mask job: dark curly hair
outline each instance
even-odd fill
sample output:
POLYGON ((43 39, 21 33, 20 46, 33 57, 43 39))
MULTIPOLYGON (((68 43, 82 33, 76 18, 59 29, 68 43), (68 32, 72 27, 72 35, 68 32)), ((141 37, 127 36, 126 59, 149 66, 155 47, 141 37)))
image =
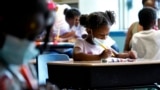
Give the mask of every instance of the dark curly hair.
MULTIPOLYGON (((4 32, 19 36, 21 37, 25 37, 25 32, 29 32, 28 28, 27 30, 26 28, 29 23, 35 15, 35 14, 40 13, 44 13, 44 15, 47 11, 48 12, 46 0, 27 0, 23 2, 20 0, 11 1, 13 0, 5 1, 7 0, 1 0, 0 3, 0 12, 1 10, 0 17, 0 32, 4 32), (15 12, 13 13, 12 14, 11 16, 11 11, 12 12, 15 12), (7 7, 6 5, 7 3, 7 7), (20 33, 17 33, 18 32, 20 33)), ((45 18, 45 15, 44 16, 45 18)))
POLYGON ((156 21, 157 16, 156 11, 154 8, 149 7, 145 7, 139 11, 138 16, 139 20, 139 24, 143 26, 145 28, 153 27, 152 26, 152 24, 155 19, 156 21))
MULTIPOLYGON (((142 0, 142 4, 144 7, 145 4, 148 0, 142 0)), ((155 0, 153 1, 158 2, 159 5, 160 1, 160 0, 155 0)))
POLYGON ((64 14, 67 19, 70 19, 75 17, 76 16, 80 16, 81 14, 79 10, 75 8, 71 8, 71 9, 66 8, 64 11, 64 14))
POLYGON ((97 29, 104 25, 113 25, 115 23, 115 19, 114 12, 110 11, 105 11, 107 12, 94 12, 89 15, 85 14, 87 15, 81 15, 80 20, 80 24, 85 27, 88 28, 93 29, 97 29))

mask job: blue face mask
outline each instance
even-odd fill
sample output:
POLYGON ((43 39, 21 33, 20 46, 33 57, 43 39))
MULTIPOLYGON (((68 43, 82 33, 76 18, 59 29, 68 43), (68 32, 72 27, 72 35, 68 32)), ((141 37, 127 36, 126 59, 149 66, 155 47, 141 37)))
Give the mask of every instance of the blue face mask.
POLYGON ((4 44, 1 50, 0 51, 0 57, 2 57, 5 63, 10 64, 17 65, 19 65, 23 64, 28 63, 28 61, 35 57, 35 56, 39 54, 39 51, 34 47, 36 47, 34 42, 24 39, 19 39, 15 37, 11 36, 8 35, 7 37, 6 35, 6 39, 4 44))

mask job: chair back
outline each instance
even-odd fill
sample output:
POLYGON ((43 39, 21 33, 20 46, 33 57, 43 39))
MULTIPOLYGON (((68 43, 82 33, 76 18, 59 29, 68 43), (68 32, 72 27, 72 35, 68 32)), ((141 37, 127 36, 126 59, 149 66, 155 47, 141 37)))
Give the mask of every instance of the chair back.
POLYGON ((38 83, 41 85, 46 84, 46 80, 48 79, 48 73, 47 62, 52 61, 69 61, 69 56, 65 54, 42 54, 38 56, 36 61, 37 63, 37 67, 38 79, 38 83))

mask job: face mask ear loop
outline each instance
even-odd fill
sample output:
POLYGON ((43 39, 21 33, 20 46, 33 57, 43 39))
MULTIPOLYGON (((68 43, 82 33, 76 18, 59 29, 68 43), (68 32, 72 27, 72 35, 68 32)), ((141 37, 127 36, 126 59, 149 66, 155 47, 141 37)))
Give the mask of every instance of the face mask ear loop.
POLYGON ((94 44, 96 44, 94 41, 94 37, 92 28, 91 30, 90 28, 91 32, 91 36, 92 44, 96 45, 94 44))
POLYGON ((92 29, 90 29, 91 31, 91 36, 93 42, 94 40, 94 38, 92 29))

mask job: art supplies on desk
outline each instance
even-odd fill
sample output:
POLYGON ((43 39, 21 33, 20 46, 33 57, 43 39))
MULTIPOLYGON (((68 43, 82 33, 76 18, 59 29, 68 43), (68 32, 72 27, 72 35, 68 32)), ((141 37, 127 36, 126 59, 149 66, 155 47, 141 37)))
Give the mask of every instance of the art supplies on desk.
POLYGON ((110 57, 106 59, 102 59, 102 62, 105 63, 113 63, 117 62, 115 63, 120 62, 118 63, 123 62, 132 62, 136 60, 128 58, 125 59, 121 58, 116 58, 110 57))
MULTIPOLYGON (((74 43, 66 42, 58 42, 56 45, 70 45, 74 45, 74 43)), ((44 44, 44 42, 37 42, 35 43, 39 46, 44 44)), ((48 42, 48 45, 55 45, 54 43, 55 42, 48 42)))

